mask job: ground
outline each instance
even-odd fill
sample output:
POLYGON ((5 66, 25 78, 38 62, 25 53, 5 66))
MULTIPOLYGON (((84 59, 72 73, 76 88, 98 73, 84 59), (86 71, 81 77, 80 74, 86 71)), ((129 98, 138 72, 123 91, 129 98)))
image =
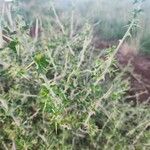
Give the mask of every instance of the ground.
MULTIPOLYGON (((132 100, 134 99, 139 102, 150 102, 150 56, 144 55, 145 54, 140 54, 136 48, 132 45, 132 46, 127 43, 124 43, 119 51, 116 56, 119 65, 123 68, 129 64, 130 63, 128 71, 128 76, 126 77, 130 77, 130 91, 128 91, 127 96, 128 94, 127 98, 128 100, 132 99, 132 100)), ((113 45, 117 45, 117 43, 115 40, 109 41, 105 41, 98 38, 95 38, 94 41, 94 45, 98 51, 99 50, 100 50, 108 48, 112 46, 113 45)))

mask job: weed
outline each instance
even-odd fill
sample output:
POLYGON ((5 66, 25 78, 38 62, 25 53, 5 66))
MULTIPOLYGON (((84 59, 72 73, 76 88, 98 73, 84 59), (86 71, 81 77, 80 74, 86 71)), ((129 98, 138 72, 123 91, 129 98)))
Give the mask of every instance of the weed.
POLYGON ((17 22, 18 18, 22 18, 19 13, 13 21, 19 23, 16 29, 17 31, 15 35, 11 36, 12 41, 0 51, 0 58, 3 64, 7 63, 7 67, 3 67, 0 71, 0 130, 0 149, 45 149, 43 150, 52 149, 77 149, 149 149, 149 130, 150 122, 148 105, 138 105, 134 107, 129 103, 125 103, 125 93, 129 88, 129 84, 128 80, 123 78, 126 67, 122 72, 118 68, 114 57, 116 53, 129 34, 134 24, 134 18, 126 33, 118 46, 107 49, 105 54, 95 55, 94 49, 91 45, 93 30, 91 25, 87 22, 78 30, 74 30, 72 24, 67 24, 63 25, 55 7, 55 5, 51 5, 51 9, 52 15, 47 16, 47 19, 42 20, 43 26, 43 30, 41 36, 30 37, 28 29, 23 27, 28 23, 21 19, 17 22), (7 91, 5 86, 8 87, 7 91))

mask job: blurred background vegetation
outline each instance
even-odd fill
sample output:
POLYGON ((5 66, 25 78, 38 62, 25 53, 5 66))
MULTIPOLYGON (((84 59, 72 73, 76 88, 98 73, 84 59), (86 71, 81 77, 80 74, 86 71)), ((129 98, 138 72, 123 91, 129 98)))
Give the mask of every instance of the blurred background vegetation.
MULTIPOLYGON (((132 38, 132 42, 139 52, 150 53, 150 26, 149 28, 150 20, 149 10, 150 6, 150 1, 146 0, 142 3, 138 3, 138 6, 133 5, 135 1, 136 0, 126 0, 124 1, 116 0, 65 0, 58 0, 53 2, 57 10, 59 10, 59 17, 66 21, 63 23, 67 25, 67 21, 70 21, 71 14, 74 13, 74 27, 79 28, 84 22, 88 20, 93 24, 95 25, 95 37, 106 41, 110 41, 119 40, 124 34, 127 28, 126 24, 128 24, 132 17, 131 11, 133 11, 135 6, 136 7, 141 7, 143 12, 139 17, 138 24, 139 25, 137 34, 132 38), (64 15, 70 11, 70 16, 64 15), (65 17, 66 19, 63 18, 65 17)), ((35 22, 35 18, 43 19, 45 18, 46 19, 44 14, 49 13, 50 13, 49 5, 47 4, 51 3, 46 0, 41 1, 39 0, 20 0, 22 1, 17 0, 20 10, 19 9, 21 15, 24 15, 24 18, 27 19, 30 26, 35 22)))

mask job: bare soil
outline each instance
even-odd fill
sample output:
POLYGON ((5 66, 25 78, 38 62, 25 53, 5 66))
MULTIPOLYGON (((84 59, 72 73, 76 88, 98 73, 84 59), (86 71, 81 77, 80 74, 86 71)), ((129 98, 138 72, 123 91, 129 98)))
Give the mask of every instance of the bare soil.
MULTIPOLYGON (((150 56, 147 56, 139 54, 136 48, 126 43, 124 43, 117 54, 116 57, 118 61, 118 64, 123 68, 130 63, 131 68, 129 70, 126 76, 130 78, 130 89, 127 93, 127 101, 132 101, 137 104, 138 103, 150 103, 150 56)), ((95 48, 100 50, 103 49, 108 48, 117 43, 116 41, 99 41, 95 40, 94 43, 95 48)))

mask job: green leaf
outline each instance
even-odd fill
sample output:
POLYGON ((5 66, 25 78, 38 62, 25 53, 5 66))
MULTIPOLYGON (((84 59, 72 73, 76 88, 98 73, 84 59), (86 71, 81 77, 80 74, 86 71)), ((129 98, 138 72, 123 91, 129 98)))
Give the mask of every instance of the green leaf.
POLYGON ((12 50, 13 50, 14 53, 17 54, 17 51, 16 46, 17 46, 19 42, 16 40, 11 41, 8 45, 8 47, 12 50))
POLYGON ((49 63, 45 55, 41 53, 37 53, 34 57, 34 60, 37 65, 38 70, 41 71, 45 71, 45 70, 49 63))

